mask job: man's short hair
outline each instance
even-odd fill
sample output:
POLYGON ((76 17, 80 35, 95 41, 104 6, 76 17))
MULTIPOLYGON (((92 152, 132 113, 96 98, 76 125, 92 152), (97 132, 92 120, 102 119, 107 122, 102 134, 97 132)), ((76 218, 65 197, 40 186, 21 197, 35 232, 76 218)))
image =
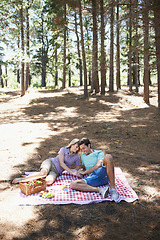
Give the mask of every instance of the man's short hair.
POLYGON ((83 138, 79 141, 79 145, 85 144, 87 146, 90 144, 91 147, 91 143, 89 139, 87 138, 83 138))

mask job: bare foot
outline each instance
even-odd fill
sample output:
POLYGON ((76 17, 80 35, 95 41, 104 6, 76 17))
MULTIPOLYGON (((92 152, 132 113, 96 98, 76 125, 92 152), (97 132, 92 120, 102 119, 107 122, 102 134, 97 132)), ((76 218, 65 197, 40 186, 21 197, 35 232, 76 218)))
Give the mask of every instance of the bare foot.
POLYGON ((23 177, 19 177, 21 178, 16 178, 11 181, 11 184, 16 184, 23 180, 23 177))

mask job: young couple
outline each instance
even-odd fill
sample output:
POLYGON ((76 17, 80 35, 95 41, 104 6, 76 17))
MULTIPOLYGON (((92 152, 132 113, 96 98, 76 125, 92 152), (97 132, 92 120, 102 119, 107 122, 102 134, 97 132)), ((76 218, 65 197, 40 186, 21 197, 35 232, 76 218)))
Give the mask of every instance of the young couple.
POLYGON ((57 156, 54 158, 47 159, 43 161, 40 168, 40 172, 27 176, 23 178, 14 179, 11 183, 15 183, 19 181, 25 182, 34 180, 40 177, 45 178, 48 185, 52 184, 61 173, 65 170, 81 179, 76 180, 72 181, 70 185, 72 189, 82 191, 96 192, 100 194, 103 198, 107 198, 108 192, 110 192, 112 200, 117 201, 119 196, 115 188, 114 163, 111 155, 109 154, 104 155, 103 151, 99 150, 92 150, 90 140, 87 138, 82 138, 81 140, 77 139, 73 139, 69 144, 69 145, 60 149, 57 156), (100 186, 105 185, 110 181, 110 187, 98 188, 100 186), (74 163, 76 172, 70 168, 74 163), (83 170, 81 169, 80 158, 81 157, 81 161, 83 166, 83 170), (80 157, 78 153, 80 149, 82 153, 81 153, 80 157), (82 176, 88 174, 88 177, 84 178, 82 176))

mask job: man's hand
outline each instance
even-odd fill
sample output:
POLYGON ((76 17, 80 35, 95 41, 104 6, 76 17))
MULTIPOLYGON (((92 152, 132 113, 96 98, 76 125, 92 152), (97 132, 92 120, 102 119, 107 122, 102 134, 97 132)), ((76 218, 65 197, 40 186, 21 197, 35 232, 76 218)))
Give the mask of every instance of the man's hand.
POLYGON ((81 178, 84 176, 80 173, 79 174, 79 170, 75 172, 73 172, 73 175, 78 177, 81 178))
POLYGON ((85 171, 86 170, 79 169, 78 172, 79 174, 84 175, 86 174, 85 171))

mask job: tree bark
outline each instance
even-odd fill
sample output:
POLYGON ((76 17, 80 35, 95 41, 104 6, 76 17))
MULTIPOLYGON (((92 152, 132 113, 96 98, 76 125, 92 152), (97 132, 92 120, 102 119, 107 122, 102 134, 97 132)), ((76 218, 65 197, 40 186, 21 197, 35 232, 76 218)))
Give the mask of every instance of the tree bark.
POLYGON ((149 104, 149 43, 148 39, 149 31, 149 24, 148 13, 148 9, 146 4, 146 0, 145 2, 145 5, 143 14, 144 28, 144 94, 143 98, 146 103, 149 104))
POLYGON ((159 1, 155 1, 154 6, 155 4, 154 9, 154 15, 155 31, 155 38, 156 50, 157 66, 157 73, 158 89, 158 106, 160 110, 160 6, 158 2, 159 1))
POLYGON ((97 7, 96 0, 92 0, 92 7, 93 23, 93 50, 92 55, 93 53, 93 57, 92 60, 93 58, 92 65, 93 63, 92 70, 92 77, 93 85, 93 89, 95 89, 95 93, 98 93, 99 91, 99 87, 98 70, 98 51, 97 34, 97 7))
POLYGON ((105 91, 106 79, 106 67, 105 52, 105 44, 104 46, 105 38, 105 33, 104 18, 104 4, 103 0, 100 0, 100 4, 101 20, 101 95, 105 95, 105 91))
MULTIPOLYGON (((92 64, 90 60, 90 57, 88 60, 87 66, 88 64, 88 71, 87 69, 88 73, 88 85, 91 86, 92 82, 92 72, 91 67, 92 69, 92 64)), ((91 52, 90 47, 90 43, 89 45, 90 39, 88 26, 87 19, 85 16, 85 22, 86 22, 85 26, 87 38, 88 44, 87 43, 88 47, 88 50, 87 48, 89 54, 91 52)), ((94 91, 92 90, 90 90, 90 93, 94 91)))
POLYGON ((130 0, 129 13, 130 13, 129 20, 129 91, 132 92, 132 1, 130 0))
POLYGON ((4 85, 2 75, 2 67, 0 63, 0 80, 2 88, 4 88, 4 85))
POLYGON ((78 0, 79 4, 79 14, 80 22, 81 36, 81 40, 82 52, 83 62, 84 78, 84 98, 88 98, 88 94, 87 83, 87 75, 86 60, 85 53, 84 42, 83 31, 82 16, 81 4, 81 0, 78 0))
POLYGON ((114 28, 113 30, 114 26, 114 10, 113 3, 111 3, 111 16, 110 31, 110 68, 109 83, 109 92, 114 92, 114 60, 113 62, 114 56, 114 28))
POLYGON ((135 7, 136 11, 135 15, 136 13, 136 27, 135 25, 136 29, 136 35, 135 44, 136 42, 135 46, 136 44, 135 49, 135 82, 136 92, 138 92, 138 9, 137 11, 138 7, 138 0, 136 0, 136 5, 135 7))
POLYGON ((119 26, 120 28, 119 19, 119 0, 117 0, 117 20, 116 18, 117 22, 117 51, 116 66, 116 79, 117 91, 121 88, 120 79, 120 50, 119 35, 119 26))
MULTIPOLYGON (((20 62, 18 60, 17 65, 17 82, 20 83, 20 68, 19 70, 20 66, 20 62)), ((20 47, 20 38, 18 35, 18 39, 17 44, 19 50, 20 47)))
POLYGON ((64 30, 64 45, 63 60, 63 81, 62 88, 64 89, 66 85, 66 36, 67 32, 66 21, 66 3, 64 7, 64 13, 65 11, 64 15, 65 13, 64 20, 65 20, 64 23, 65 21, 64 30))
POLYGON ((68 85, 70 88, 72 84, 71 81, 71 64, 70 66, 71 59, 70 54, 70 50, 68 47, 68 85))
POLYGON ((58 84, 58 75, 57 62, 57 45, 54 47, 56 47, 55 52, 55 86, 59 85, 58 84))
POLYGON ((79 37, 77 27, 77 16, 75 11, 75 32, 77 39, 77 48, 78 56, 79 66, 80 80, 80 86, 84 85, 83 84, 82 77, 82 63, 80 50, 79 41, 79 37))
POLYGON ((42 71, 42 87, 46 87, 46 63, 45 54, 45 50, 44 35, 44 26, 43 13, 41 14, 42 28, 42 34, 41 32, 42 40, 42 51, 41 55, 42 53, 41 57, 42 71))
POLYGON ((26 81, 25 90, 27 90, 29 86, 29 84, 30 80, 29 82, 30 72, 29 65, 30 53, 29 46, 30 48, 29 43, 29 0, 27 0, 28 7, 27 5, 26 10, 26 20, 27 32, 26 37, 27 35, 26 43, 27 51, 27 55, 26 70, 26 81))
POLYGON ((21 67, 21 96, 25 95, 25 91, 24 76, 24 66, 25 68, 24 61, 24 31, 23 16, 23 1, 21 7, 20 11, 20 15, 21 27, 21 50, 22 54, 21 67))

